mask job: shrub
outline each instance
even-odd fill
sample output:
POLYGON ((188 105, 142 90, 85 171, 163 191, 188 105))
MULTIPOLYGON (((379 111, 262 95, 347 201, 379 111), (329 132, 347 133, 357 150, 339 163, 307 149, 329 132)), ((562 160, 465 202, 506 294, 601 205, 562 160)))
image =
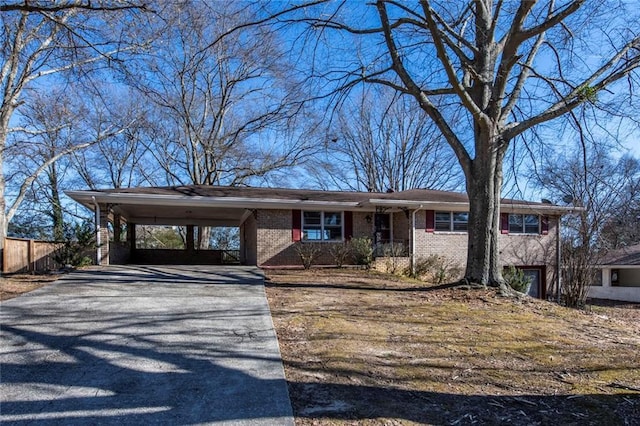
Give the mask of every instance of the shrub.
POLYGON ((586 245, 575 247, 565 242, 562 249, 563 255, 562 280, 561 295, 565 305, 569 307, 580 308, 585 307, 589 289, 591 285, 595 283, 598 270, 592 266, 598 262, 598 257, 592 248, 586 245))
POLYGON ((381 246, 382 255, 385 257, 386 271, 393 274, 402 273, 399 269, 401 264, 400 258, 404 257, 406 252, 404 244, 400 243, 395 243, 391 242, 393 243, 388 243, 381 246))
POLYGON ((369 267, 373 261, 373 255, 374 251, 371 239, 366 237, 353 238, 350 242, 355 263, 358 265, 369 267))
POLYGON ((503 277, 508 285, 513 289, 521 293, 527 293, 531 284, 531 279, 528 277, 526 277, 523 270, 510 266, 503 272, 503 277))
POLYGON ((424 258, 417 259, 415 263, 414 276, 421 279, 436 285, 440 285, 457 280, 462 275, 462 268, 455 262, 448 258, 434 254, 424 258))
POLYGON ((92 261, 90 257, 86 255, 87 251, 97 247, 95 239, 95 230, 92 224, 88 222, 71 225, 65 223, 64 230, 64 238, 62 247, 57 250, 53 257, 56 262, 63 266, 67 266, 78 267, 90 265, 92 261))
POLYGON ((322 252, 322 246, 320 243, 299 241, 293 246, 299 256, 303 265, 304 269, 309 269, 316 261, 322 252))
POLYGON ((352 255, 352 248, 350 242, 346 241, 339 244, 332 244, 331 247, 330 252, 334 260, 337 267, 341 267, 351 259, 352 255))

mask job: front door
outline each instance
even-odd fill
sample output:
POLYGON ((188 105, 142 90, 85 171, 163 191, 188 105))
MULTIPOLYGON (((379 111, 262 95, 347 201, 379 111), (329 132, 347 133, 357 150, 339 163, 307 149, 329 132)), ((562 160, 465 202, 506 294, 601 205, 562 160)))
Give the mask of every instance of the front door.
POLYGON ((391 225, 390 214, 386 213, 375 213, 375 244, 386 244, 391 242, 391 225))

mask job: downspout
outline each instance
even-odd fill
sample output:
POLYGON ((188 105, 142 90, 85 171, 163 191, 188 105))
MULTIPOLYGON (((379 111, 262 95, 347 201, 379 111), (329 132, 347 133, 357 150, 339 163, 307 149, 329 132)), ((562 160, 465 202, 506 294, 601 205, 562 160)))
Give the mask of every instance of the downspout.
POLYGON ((412 213, 412 224, 411 247, 411 276, 415 275, 415 255, 416 245, 415 241, 416 229, 416 213, 423 208, 423 205, 419 205, 412 213))
POLYGON ((557 269, 556 274, 557 296, 557 303, 560 304, 561 300, 561 275, 562 271, 561 240, 561 234, 560 230, 561 216, 558 216, 556 230, 556 255, 557 269))
POLYGON ((100 220, 100 215, 101 213, 99 205, 96 200, 94 195, 92 196, 92 200, 94 204, 95 208, 95 212, 96 234, 96 264, 101 266, 101 243, 100 220))

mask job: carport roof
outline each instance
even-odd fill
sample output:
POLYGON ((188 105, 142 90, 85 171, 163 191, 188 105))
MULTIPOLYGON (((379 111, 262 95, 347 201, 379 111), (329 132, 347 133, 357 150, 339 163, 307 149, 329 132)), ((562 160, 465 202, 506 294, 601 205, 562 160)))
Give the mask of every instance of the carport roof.
MULTIPOLYGON (((158 223, 158 217, 173 219, 172 224, 178 223, 188 213, 208 219, 215 218, 233 223, 242 221, 242 217, 248 211, 255 209, 280 209, 373 210, 377 207, 396 208, 408 208, 443 209, 455 211, 464 211, 468 209, 468 198, 466 194, 454 192, 425 189, 416 189, 387 193, 369 192, 332 191, 300 189, 239 187, 196 185, 183 186, 126 188, 84 191, 66 191, 71 198, 91 209, 96 203, 108 204, 127 219, 134 219, 139 223, 158 223)), ((537 212, 543 214, 565 214, 575 209, 550 204, 508 199, 501 199, 502 212, 537 212)))
POLYGON ((637 244, 610 251, 605 257, 602 262, 602 265, 617 265, 640 266, 640 244, 637 244))

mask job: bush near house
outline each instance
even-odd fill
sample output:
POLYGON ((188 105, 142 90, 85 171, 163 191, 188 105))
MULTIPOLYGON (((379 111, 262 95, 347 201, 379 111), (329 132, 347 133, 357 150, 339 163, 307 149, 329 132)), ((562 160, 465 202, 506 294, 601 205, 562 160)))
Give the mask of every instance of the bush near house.
MULTIPOLYGON (((414 270, 413 276, 419 279, 436 285, 440 285, 458 280, 461 276, 463 271, 461 267, 453 260, 443 256, 439 256, 434 254, 426 257, 422 257, 416 260, 414 270)), ((412 274, 410 270, 404 273, 409 276, 412 274)))
POLYGON ((513 289, 521 293, 528 293, 531 283, 530 278, 526 277, 523 270, 510 266, 504 271, 503 276, 507 284, 513 289))
POLYGON ((64 238, 62 247, 56 251, 53 257, 56 262, 65 267, 78 267, 90 265, 93 260, 87 255, 88 251, 97 247, 95 239, 95 231, 92 224, 87 222, 76 224, 66 224, 64 228, 64 238))
POLYGON ((351 245, 355 263, 358 265, 364 266, 368 269, 373 261, 374 250, 371 238, 365 237, 361 237, 359 238, 355 238, 351 240, 351 245))
POLYGON ((351 245, 350 241, 346 241, 338 244, 333 244, 330 249, 330 253, 334 260, 336 266, 340 268, 346 264, 350 263, 353 258, 353 249, 351 245))
POLYGON ((315 263, 321 255, 323 247, 320 243, 300 241, 294 244, 294 249, 300 258, 304 269, 310 269, 315 263))

